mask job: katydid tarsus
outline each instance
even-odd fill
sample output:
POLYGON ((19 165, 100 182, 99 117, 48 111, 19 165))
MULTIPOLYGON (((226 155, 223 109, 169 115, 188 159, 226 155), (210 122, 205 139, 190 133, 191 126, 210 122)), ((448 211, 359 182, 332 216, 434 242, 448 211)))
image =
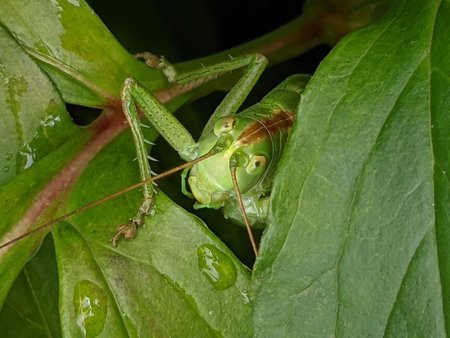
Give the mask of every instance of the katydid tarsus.
MULTIPOLYGON (((196 71, 177 75, 173 67, 164 60, 147 53, 137 55, 144 58, 149 65, 160 68, 166 75, 169 81, 187 85, 199 81, 207 81, 222 74, 243 68, 243 74, 216 109, 204 129, 197 143, 179 121, 143 87, 131 78, 125 80, 121 93, 122 107, 133 135, 142 182, 134 186, 68 213, 21 236, 23 238, 61 220, 139 186, 142 186, 143 200, 136 214, 130 221, 119 226, 116 234, 111 241, 116 246, 120 238, 131 239, 136 236, 138 228, 144 225, 145 218, 155 213, 154 197, 156 190, 151 182, 168 174, 162 174, 152 178, 145 143, 138 114, 139 110, 187 163, 171 171, 183 170, 182 179, 183 192, 196 200, 194 208, 223 208, 224 216, 240 223, 246 225, 254 252, 258 255, 258 249, 249 224, 257 226, 265 223, 268 210, 272 180, 288 134, 295 119, 297 106, 302 92, 310 76, 294 75, 285 80, 268 94, 257 104, 237 114, 239 108, 260 76, 267 64, 266 58, 258 54, 239 57, 196 71), (186 187, 187 180, 190 191, 186 187)), ((17 239, 0 245, 0 249, 17 241, 17 239)))

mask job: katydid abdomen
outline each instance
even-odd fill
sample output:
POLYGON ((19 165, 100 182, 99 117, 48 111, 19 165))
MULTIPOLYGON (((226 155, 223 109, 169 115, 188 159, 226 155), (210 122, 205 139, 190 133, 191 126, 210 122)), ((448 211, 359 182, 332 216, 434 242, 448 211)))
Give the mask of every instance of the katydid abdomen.
POLYGON ((215 122, 214 129, 202 137, 198 143, 198 156, 204 155, 212 150, 216 154, 207 159, 194 165, 191 170, 188 181, 193 196, 196 200, 195 208, 223 208, 224 216, 244 225, 243 215, 240 210, 229 167, 235 167, 238 185, 247 214, 253 226, 263 226, 266 220, 273 177, 289 133, 296 117, 296 113, 302 92, 310 77, 303 75, 294 75, 284 81, 263 98, 260 102, 236 115, 231 115, 220 118, 215 122))

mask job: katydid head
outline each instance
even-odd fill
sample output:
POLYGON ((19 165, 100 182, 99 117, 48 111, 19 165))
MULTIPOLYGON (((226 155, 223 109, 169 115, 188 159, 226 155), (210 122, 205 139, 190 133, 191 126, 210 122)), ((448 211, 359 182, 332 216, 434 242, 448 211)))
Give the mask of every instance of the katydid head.
POLYGON ((199 142, 199 154, 203 154, 213 150, 216 154, 193 166, 188 179, 189 186, 197 202, 195 207, 206 207, 219 208, 223 206, 227 199, 236 194, 230 172, 231 167, 236 168, 236 177, 241 193, 245 194, 262 181, 269 167, 272 151, 272 142, 269 133, 263 124, 250 117, 237 115, 223 117, 217 121, 213 131, 199 142))

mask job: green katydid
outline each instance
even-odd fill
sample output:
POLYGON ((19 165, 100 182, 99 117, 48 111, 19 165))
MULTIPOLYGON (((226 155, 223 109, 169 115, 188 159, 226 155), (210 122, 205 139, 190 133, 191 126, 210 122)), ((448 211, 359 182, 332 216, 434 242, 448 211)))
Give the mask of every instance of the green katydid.
MULTIPOLYGON (((151 182, 167 174, 152 177, 145 143, 138 114, 139 110, 187 163, 172 171, 184 169, 182 176, 183 192, 196 199, 195 208, 223 208, 225 217, 246 225, 255 255, 258 250, 249 224, 257 226, 265 223, 269 204, 271 183, 289 131, 295 119, 295 113, 302 92, 309 79, 307 75, 294 75, 284 81, 263 98, 260 102, 238 114, 237 111, 262 73, 267 64, 266 58, 258 54, 238 57, 225 62, 188 73, 177 75, 173 67, 163 59, 159 59, 148 53, 142 53, 137 56, 143 58, 151 66, 160 68, 166 75, 169 81, 187 85, 199 81, 205 82, 224 73, 244 68, 243 74, 216 109, 204 129, 198 143, 173 115, 144 88, 131 78, 125 80, 121 93, 122 107, 131 129, 134 139, 142 182, 113 196, 117 196, 138 186, 142 186, 143 200, 136 214, 130 221, 119 226, 116 234, 111 241, 116 246, 120 238, 131 239, 136 236, 138 228, 144 225, 145 218, 155 212, 154 199, 155 189, 151 182), (186 179, 191 191, 187 192, 186 179)), ((113 197, 108 196, 100 200, 57 218, 7 243, 0 245, 0 249, 44 228, 113 197)))
MULTIPOLYGON (((246 225, 256 255, 257 247, 249 225, 265 223, 268 209, 272 179, 288 133, 294 121, 296 108, 299 102, 300 94, 310 77, 301 75, 290 77, 272 91, 258 104, 236 115, 238 109, 263 71, 267 63, 266 57, 258 54, 236 58, 221 64, 178 77, 171 66, 164 61, 156 63, 153 55, 143 55, 147 63, 162 68, 170 79, 182 84, 212 77, 224 72, 246 67, 243 75, 217 108, 206 125, 198 142, 195 142, 189 132, 154 98, 141 86, 132 79, 126 79, 122 93, 123 108, 133 132, 142 180, 147 180, 150 176, 150 169, 137 113, 137 107, 141 110, 150 122, 178 153, 183 160, 191 161, 211 153, 210 157, 185 170, 182 176, 183 192, 196 199, 195 208, 222 208, 226 217, 246 225), (185 180, 189 173, 188 182, 191 192, 187 192, 185 180)), ((144 199, 135 217, 125 224, 119 226, 118 231, 112 241, 115 245, 120 237, 133 238, 137 228, 143 225, 145 216, 153 214, 153 188, 150 184, 143 187, 144 199)))

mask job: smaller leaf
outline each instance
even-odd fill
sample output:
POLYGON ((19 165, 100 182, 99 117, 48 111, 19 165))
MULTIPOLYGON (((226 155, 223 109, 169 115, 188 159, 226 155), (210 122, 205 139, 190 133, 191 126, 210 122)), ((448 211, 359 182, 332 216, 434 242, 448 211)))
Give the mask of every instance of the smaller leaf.
POLYGON ((83 0, 69 1, 56 0, 58 1, 19 2, 12 0, 5 0, 0 2, 0 21, 11 33, 29 54, 38 61, 40 65, 49 75, 56 84, 63 97, 64 101, 80 105, 97 107, 115 104, 124 79, 131 75, 151 91, 166 87, 168 84, 161 72, 150 68, 125 51, 107 29, 101 21, 83 0))
MULTIPOLYGON (((67 114, 64 104, 47 76, 19 46, 4 29, 0 26, 0 78, 4 90, 0 90, 0 132, 3 136, 0 140, 0 165, 3 170, 0 171, 0 201, 2 216, 0 220, 0 233, 3 243, 14 238, 29 229, 29 220, 36 216, 27 210, 42 189, 66 162, 83 144, 86 138, 80 135, 77 139, 73 138, 79 131, 67 114)), ((2 279, 0 286, 0 304, 2 304, 11 285, 24 265, 34 253, 41 240, 40 236, 25 241, 16 247, 0 251, 0 272, 2 279)), ((44 210, 48 205, 48 194, 43 202, 35 206, 44 210)))

